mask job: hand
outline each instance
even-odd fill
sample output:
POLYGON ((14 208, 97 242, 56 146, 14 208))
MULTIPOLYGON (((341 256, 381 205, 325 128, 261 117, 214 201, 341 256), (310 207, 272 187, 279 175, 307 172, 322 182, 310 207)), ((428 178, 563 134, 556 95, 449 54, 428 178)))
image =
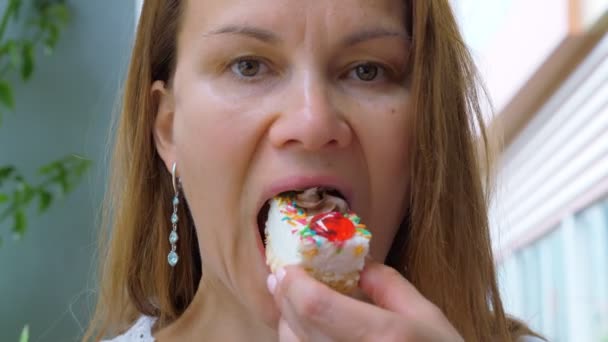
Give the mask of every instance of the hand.
POLYGON ((376 263, 369 262, 361 274, 360 288, 374 304, 369 304, 338 293, 310 276, 300 267, 292 266, 279 270, 276 275, 270 275, 268 279, 269 290, 273 295, 281 314, 279 325, 279 340, 283 342, 290 341, 455 341, 463 341, 463 339, 438 308, 420 294, 413 285, 392 268, 376 263))

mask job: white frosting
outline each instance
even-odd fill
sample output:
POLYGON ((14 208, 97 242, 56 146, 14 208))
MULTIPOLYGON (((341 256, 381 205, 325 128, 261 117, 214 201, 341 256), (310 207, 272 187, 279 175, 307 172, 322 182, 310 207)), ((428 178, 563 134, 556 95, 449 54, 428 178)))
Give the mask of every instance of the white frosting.
POLYGON ((291 231, 294 227, 282 220, 283 216, 280 211, 279 205, 277 200, 273 199, 271 202, 265 229, 266 236, 273 242, 269 245, 267 244, 266 248, 271 248, 275 257, 282 261, 285 265, 292 264, 299 264, 302 258, 301 254, 299 252, 299 247, 300 241, 299 237, 291 233, 291 231))
MULTIPOLYGON (((284 200, 281 204, 277 199, 272 199, 266 224, 266 235, 271 243, 265 248, 270 248, 275 258, 279 260, 283 265, 300 265, 306 268, 311 268, 320 273, 326 273, 330 278, 333 274, 338 278, 342 275, 363 269, 366 256, 369 249, 369 238, 357 233, 349 239, 339 244, 334 243, 321 236, 315 236, 319 243, 306 238, 301 237, 300 232, 306 225, 293 221, 295 226, 284 220, 285 214, 280 211, 288 205, 284 200)), ((307 217, 307 224, 311 218, 307 217)))

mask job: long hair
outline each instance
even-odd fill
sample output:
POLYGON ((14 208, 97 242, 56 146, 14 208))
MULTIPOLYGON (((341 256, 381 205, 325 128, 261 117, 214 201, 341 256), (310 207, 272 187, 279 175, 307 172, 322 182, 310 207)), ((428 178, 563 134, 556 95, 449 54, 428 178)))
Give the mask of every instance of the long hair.
MULTIPOLYGON (((480 105, 478 80, 473 62, 460 34, 448 0, 419 1, 405 0, 407 30, 412 40, 409 62, 414 117, 410 180, 411 194, 408 213, 396 236, 386 261, 404 275, 422 294, 439 308, 467 341, 515 341, 520 335, 530 332, 524 325, 505 315, 498 288, 489 232, 488 213, 490 194, 491 152, 480 105)), ((125 88, 122 111, 117 123, 110 176, 110 186, 104 206, 105 218, 100 237, 100 283, 97 306, 84 340, 95 340, 124 331, 142 314, 157 317, 156 327, 161 328, 176 320, 193 300, 202 274, 197 238, 188 209, 182 209, 180 222, 185 229, 178 242, 178 250, 187 251, 180 259, 180 267, 173 269, 165 261, 170 248, 166 240, 171 228, 166 217, 171 210, 169 200, 172 194, 171 178, 155 149, 153 138, 153 122, 157 107, 149 88, 155 80, 170 81, 176 62, 176 44, 184 0, 146 0, 143 6, 125 88)))

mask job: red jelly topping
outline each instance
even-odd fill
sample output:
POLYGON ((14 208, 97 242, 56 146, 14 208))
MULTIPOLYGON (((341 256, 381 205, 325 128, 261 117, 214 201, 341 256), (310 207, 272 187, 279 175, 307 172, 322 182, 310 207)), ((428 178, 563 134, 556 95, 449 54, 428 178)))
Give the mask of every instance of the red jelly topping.
POLYGON ((312 218, 310 225, 310 229, 319 235, 324 237, 333 242, 338 242, 345 241, 351 238, 356 232, 354 224, 349 219, 345 217, 339 212, 330 212, 316 215, 312 218))

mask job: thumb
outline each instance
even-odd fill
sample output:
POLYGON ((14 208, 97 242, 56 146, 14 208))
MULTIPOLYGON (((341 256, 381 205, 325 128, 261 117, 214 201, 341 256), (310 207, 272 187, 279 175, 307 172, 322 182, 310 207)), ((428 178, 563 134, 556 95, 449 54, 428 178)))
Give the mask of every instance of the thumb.
POLYGON ((287 321, 285 319, 281 318, 279 322, 279 326, 278 330, 279 334, 279 342, 300 342, 300 340, 292 330, 289 326, 287 321))

